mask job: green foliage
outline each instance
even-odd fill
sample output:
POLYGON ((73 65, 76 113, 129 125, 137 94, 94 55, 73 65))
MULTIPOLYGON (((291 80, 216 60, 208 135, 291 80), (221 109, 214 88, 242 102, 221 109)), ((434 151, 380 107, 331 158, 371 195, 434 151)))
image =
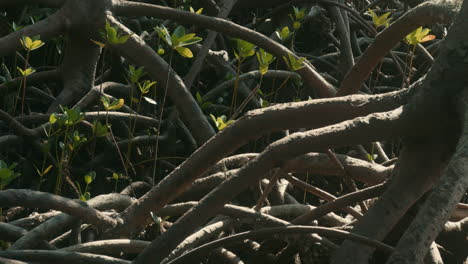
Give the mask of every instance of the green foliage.
POLYGON ((131 65, 129 65, 129 72, 128 72, 130 79, 130 83, 132 84, 136 84, 139 80, 141 78, 147 74, 143 71, 144 69, 144 67, 135 68, 135 66, 131 65))
POLYGON ((287 58, 283 56, 283 58, 287 65, 292 71, 296 71, 304 67, 305 67, 304 64, 305 58, 303 57, 296 59, 296 57, 290 53, 288 53, 288 58, 287 58))
POLYGON ((235 57, 240 61, 242 61, 247 58, 254 55, 256 46, 253 44, 244 40, 240 39, 235 39, 236 41, 236 51, 234 51, 235 57))
POLYGON ((228 118, 224 115, 218 116, 220 117, 215 117, 214 115, 210 114, 210 116, 218 129, 220 131, 222 130, 230 124, 234 122, 233 120, 226 121, 227 119, 228 118))
POLYGON ((390 20, 391 22, 391 18, 389 18, 390 12, 387 12, 380 16, 377 15, 373 10, 369 9, 368 10, 368 11, 372 18, 374 24, 376 28, 383 27, 381 26, 388 27, 389 25, 390 20))
POLYGON ((191 13, 200 14, 203 12, 203 8, 201 8, 196 11, 194 10, 192 6, 190 6, 189 9, 191 13))
POLYGON ((104 48, 107 44, 111 44, 116 45, 127 43, 126 42, 130 36, 131 35, 122 35, 118 33, 118 27, 116 26, 111 26, 109 21, 107 19, 106 21, 104 29, 105 30, 101 30, 101 35, 105 42, 106 43, 98 42, 100 41, 90 40, 94 43, 102 48, 104 48))
POLYGON ((78 109, 74 109, 64 108, 65 115, 61 116, 64 118, 64 122, 65 126, 72 126, 77 124, 84 120, 84 113, 83 113, 78 109))
POLYGON ((17 163, 13 163, 9 166, 5 161, 1 160, 0 161, 0 190, 2 190, 8 185, 15 179, 21 175, 21 174, 14 171, 14 169, 17 165, 17 163))
POLYGON ((277 29, 275 32, 277 36, 280 40, 284 42, 285 41, 290 37, 290 32, 289 27, 286 26, 281 29, 277 29))
POLYGON ((109 97, 105 96, 101 96, 101 101, 106 111, 118 110, 119 109, 124 105, 124 99, 119 99, 111 101, 111 100, 109 97))
POLYGON ((29 52, 37 49, 43 46, 45 43, 40 40, 40 36, 38 35, 34 36, 31 38, 27 36, 23 35, 23 36, 20 40, 21 43, 24 48, 29 52))
POLYGON ((99 121, 95 120, 93 123, 93 132, 96 138, 97 137, 102 137, 107 135, 108 133, 109 125, 105 124, 103 124, 99 121))
POLYGON ((257 59, 259 63, 259 70, 262 75, 266 73, 268 70, 269 66, 275 59, 275 58, 272 54, 268 53, 262 49, 259 49, 256 54, 257 55, 257 59))
POLYGON ((145 94, 148 93, 151 87, 157 83, 155 82, 150 82, 149 80, 145 80, 142 84, 138 82, 138 87, 141 93, 141 94, 145 94))
POLYGON ((435 38, 435 36, 433 35, 428 35, 431 29, 425 28, 420 27, 418 28, 409 34, 405 37, 406 42, 411 45, 417 45, 424 42, 429 41, 435 38))
POLYGON ((204 101, 204 100, 200 93, 198 91, 196 94, 196 98, 197 102, 199 105, 201 109, 205 109, 210 106, 212 105, 212 103, 208 101, 204 101))
POLYGON ((70 150, 71 151, 75 150, 78 146, 87 141, 87 138, 83 136, 85 135, 78 133, 80 132, 76 130, 74 131, 73 132, 71 138, 71 143, 68 144, 68 146, 70 150))
POLYGON ((64 114, 63 115, 59 115, 56 113, 52 113, 49 117, 49 124, 53 124, 57 123, 59 127, 64 126, 68 127, 73 126, 79 123, 84 120, 85 115, 81 112, 79 108, 71 109, 64 107, 63 110, 64 114))
POLYGON ((173 49, 177 51, 181 56, 188 58, 192 58, 193 54, 191 50, 184 46, 187 46, 201 41, 203 39, 197 36, 193 33, 186 34, 185 27, 181 26, 176 27, 176 28, 171 36, 168 29, 163 25, 154 27, 160 38, 165 41, 167 45, 168 45, 173 49))
POLYGON ((83 176, 83 179, 86 185, 85 184, 85 189, 82 191, 81 187, 78 181, 75 182, 75 184, 80 194, 80 200, 85 201, 89 200, 91 197, 91 195, 89 191, 88 190, 88 186, 95 180, 96 176, 96 172, 94 171, 89 171, 88 173, 83 176))
POLYGON ((297 30, 301 27, 301 20, 303 20, 305 16, 305 8, 300 8, 300 9, 294 6, 293 7, 293 14, 289 14, 289 16, 291 20, 293 23, 293 27, 296 31, 297 30))
POLYGON ((94 180, 96 177, 96 173, 95 171, 91 171, 89 172, 85 175, 84 176, 84 180, 86 184, 87 185, 91 184, 94 180))
POLYGON ((20 69, 22 68, 17 67, 17 69, 21 75, 21 76, 25 77, 35 72, 35 70, 31 68, 28 68, 24 70, 20 69))

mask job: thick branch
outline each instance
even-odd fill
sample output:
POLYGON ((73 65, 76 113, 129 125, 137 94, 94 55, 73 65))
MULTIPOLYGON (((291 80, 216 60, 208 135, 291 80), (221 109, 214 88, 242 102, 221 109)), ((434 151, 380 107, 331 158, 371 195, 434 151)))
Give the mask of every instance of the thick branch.
POLYGON ((52 194, 29 190, 12 189, 8 190, 0 191, 0 203, 3 207, 10 206, 21 206, 34 208, 51 209, 58 210, 73 216, 80 218, 89 223, 99 226, 115 226, 117 221, 92 208, 88 207, 85 203, 81 203, 73 200, 52 194))
POLYGON ((148 211, 155 212, 167 204, 190 187, 191 183, 218 161, 247 142, 269 132, 285 129, 301 128, 305 127, 314 128, 320 127, 377 111, 392 110, 405 102, 404 94, 394 93, 384 96, 353 96, 341 98, 315 100, 306 102, 282 104, 249 112, 241 118, 223 130, 195 152, 192 156, 177 168, 144 196, 140 198, 139 206, 131 206, 122 214, 125 224, 109 232, 116 236, 126 236, 144 227, 148 220, 148 211))
POLYGON ((401 107, 390 112, 375 114, 334 125, 302 133, 296 133, 277 141, 269 146, 256 158, 240 169, 237 174, 230 178, 200 201, 200 204, 181 217, 174 226, 160 236, 143 252, 138 257, 136 263, 145 263, 149 261, 159 262, 165 258, 184 238, 216 212, 226 203, 240 192, 260 179, 271 169, 292 158, 315 149, 323 149, 331 147, 337 147, 404 135, 410 127, 408 117, 401 107))
POLYGON ((362 236, 352 234, 348 232, 330 228, 322 227, 298 226, 286 226, 288 227, 268 228, 253 231, 249 231, 237 234, 208 243, 197 248, 168 263, 169 264, 184 263, 188 263, 189 260, 194 261, 199 256, 206 255, 209 251, 219 247, 225 246, 248 239, 261 239, 270 238, 271 236, 280 234, 284 235, 300 233, 300 234, 309 233, 316 233, 325 236, 342 238, 351 239, 367 245, 376 247, 385 252, 392 252, 393 248, 378 241, 368 239, 362 236))

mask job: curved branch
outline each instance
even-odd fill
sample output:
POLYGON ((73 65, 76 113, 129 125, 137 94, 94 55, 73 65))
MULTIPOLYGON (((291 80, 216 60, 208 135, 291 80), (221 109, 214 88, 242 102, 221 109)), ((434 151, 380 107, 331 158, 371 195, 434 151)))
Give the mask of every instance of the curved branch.
POLYGON ((434 0, 419 5, 403 15, 388 27, 377 35, 371 45, 366 49, 364 53, 351 70, 347 74, 341 84, 337 96, 347 95, 357 93, 368 76, 380 61, 382 57, 403 39, 407 35, 417 28, 428 24, 441 23, 450 23, 454 18, 460 7, 458 0, 434 0))
POLYGON ((126 236, 145 226, 149 222, 148 214, 149 210, 155 212, 167 204, 180 194, 189 188, 192 182, 218 161, 226 155, 234 151, 247 142, 267 133, 284 129, 303 128, 303 127, 314 128, 320 127, 377 111, 382 111, 394 109, 405 102, 408 94, 404 92, 375 96, 366 96, 356 95, 342 98, 324 99, 295 103, 288 103, 251 111, 213 137, 210 141, 197 150, 192 156, 167 176, 156 186, 141 198, 138 206, 132 206, 122 213, 122 219, 126 222, 107 233, 118 236, 126 236))
POLYGON ((66 251, 70 251, 77 252, 98 254, 109 255, 118 255, 122 252, 128 254, 128 253, 133 254, 140 253, 143 249, 151 243, 148 241, 137 240, 121 239, 115 239, 113 240, 103 240, 84 243, 63 248, 60 250, 66 251))
MULTIPOLYGON (((453 211, 468 188, 468 110, 468 93, 465 92, 461 108, 464 113, 464 126, 462 135, 458 143, 456 151, 449 164, 437 185, 433 190, 414 220, 398 243, 395 253, 391 256, 387 263, 400 263, 401 259, 413 263, 421 263, 429 248, 429 247, 445 224, 449 219, 453 211)), ((468 13, 468 2, 465 1, 465 14, 468 13)))
MULTIPOLYGON (((192 13, 176 9, 148 4, 120 0, 115 2, 113 7, 113 11, 116 15, 133 16, 155 16, 160 18, 171 19, 178 22, 201 26, 219 32, 251 42, 280 58, 289 54, 297 56, 284 46, 261 34, 252 30, 226 20, 192 13)), ((317 91, 317 94, 322 97, 333 97, 336 92, 335 88, 319 75, 309 64, 305 63, 305 67, 297 71, 302 77, 306 85, 317 91)))
MULTIPOLYGON (((77 218, 63 213, 58 215, 57 215, 31 230, 25 235, 14 243, 9 249, 18 249, 33 248, 39 241, 52 239, 54 235, 64 232, 73 227, 73 226, 77 219, 77 218)), ((110 194, 106 195, 101 195, 93 198, 86 202, 92 208, 103 211, 113 209, 120 211, 129 206, 134 200, 128 196, 116 194, 110 194)))
POLYGON ((6 112, 0 109, 0 120, 3 120, 13 128, 17 133, 27 137, 36 137, 40 134, 39 133, 33 129, 30 129, 24 126, 10 115, 6 112))
POLYGON ((350 239, 367 245, 375 247, 385 252, 389 253, 393 251, 393 248, 379 241, 369 239, 365 237, 344 231, 331 228, 321 227, 299 226, 286 226, 288 227, 267 228, 253 231, 249 231, 237 234, 211 242, 190 251, 166 264, 172 264, 193 262, 199 256, 208 253, 209 251, 219 247, 223 247, 247 239, 260 239, 271 238, 272 236, 280 234, 285 235, 300 233, 300 234, 309 233, 316 233, 325 236, 350 239))
POLYGON ((13 259, 25 261, 44 262, 58 262, 70 264, 90 263, 97 264, 128 264, 132 263, 129 261, 111 257, 93 254, 85 253, 80 253, 63 251, 59 250, 55 251, 45 250, 10 250, 6 251, 0 251, 0 257, 8 258, 13 259))
POLYGON ((117 223, 115 219, 109 217, 101 212, 89 207, 84 203, 73 200, 52 194, 24 189, 12 189, 10 190, 0 191, 0 203, 3 207, 10 206, 20 206, 36 208, 50 209, 57 210, 82 219, 88 223, 101 227, 108 226, 115 226, 117 223))
MULTIPOLYGON (((343 164, 347 171, 353 179, 372 185, 384 182, 388 177, 393 168, 383 166, 347 156, 336 154, 339 161, 343 164)), ((293 172, 305 172, 317 174, 332 175, 336 175, 340 176, 343 175, 343 171, 337 167, 335 163, 329 159, 328 155, 321 153, 309 153, 289 161, 282 167, 284 171, 293 172)))
MULTIPOLYGON (((28 86, 33 85, 45 82, 52 80, 58 80, 60 76, 60 70, 58 69, 53 69, 55 70, 50 70, 46 71, 36 72, 30 75, 26 76, 26 79, 28 86)), ((0 85, 0 92, 5 93, 3 92, 7 92, 11 89, 17 88, 20 87, 21 83, 24 79, 25 77, 19 77, 17 78, 11 80, 11 81, 1 84, 0 85)))
POLYGON ((357 118, 351 121, 347 121, 334 125, 302 133, 296 133, 277 141, 269 146, 256 158, 240 169, 237 174, 230 178, 202 199, 199 204, 183 216, 168 230, 152 242, 150 246, 138 256, 136 264, 148 261, 158 262, 165 258, 186 236, 203 223, 209 217, 240 192, 262 178, 269 170, 282 165, 285 161, 315 149, 322 149, 357 144, 365 142, 405 135, 412 126, 407 112, 401 107, 390 112, 380 113, 357 118))

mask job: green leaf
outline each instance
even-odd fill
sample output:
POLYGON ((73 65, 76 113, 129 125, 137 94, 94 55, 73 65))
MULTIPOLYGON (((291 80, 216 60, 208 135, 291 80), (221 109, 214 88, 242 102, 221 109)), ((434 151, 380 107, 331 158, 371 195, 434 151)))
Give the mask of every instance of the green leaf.
POLYGON ((378 28, 382 26, 388 27, 390 22, 391 18, 388 18, 391 13, 389 12, 382 14, 384 15, 378 16, 373 10, 369 9, 368 10, 368 11, 372 18, 374 25, 378 28))
POLYGON ((305 58, 303 57, 299 57, 301 58, 296 59, 296 57, 290 53, 288 53, 288 58, 287 58, 283 56, 284 61, 285 61, 288 66, 292 71, 296 71, 306 66, 304 64, 305 58))
POLYGON ((150 82, 149 80, 145 80, 145 82, 143 84, 139 83, 137 83, 140 91, 143 95, 144 94, 148 93, 151 87, 157 83, 155 82, 150 82))
POLYGON ((201 104, 200 108, 203 109, 205 109, 212 105, 212 102, 203 102, 205 103, 201 104))
POLYGON ((96 137, 102 137, 107 135, 108 131, 108 125, 102 123, 98 121, 94 121, 96 122, 93 122, 94 134, 96 137))
POLYGON ((20 69, 22 68, 17 67, 17 69, 20 73, 21 75, 25 77, 35 72, 35 70, 31 68, 28 68, 24 70, 20 69))
POLYGON ((129 65, 129 72, 130 82, 133 84, 137 83, 139 79, 143 77, 143 76, 147 74, 143 71, 144 69, 144 67, 135 68, 135 66, 131 65, 129 65))
POLYGON ((7 163, 2 160, 0 160, 0 190, 1 190, 9 184, 15 179, 20 176, 20 173, 16 173, 13 169, 17 166, 17 163, 13 163, 9 167, 7 163))
POLYGON ((203 8, 201 8, 196 11, 194 10, 192 6, 191 7, 190 5, 189 10, 191 13, 201 14, 203 10, 203 8))
POLYGON ((113 101, 107 110, 109 111, 113 110, 117 110, 121 108, 124 104, 124 99, 120 98, 122 99, 118 99, 114 101, 113 101))
POLYGON ((238 56, 241 60, 254 55, 256 46, 253 44, 244 40, 240 39, 236 39, 237 44, 237 48, 238 56))
POLYGON ((297 21, 294 21, 293 23, 293 27, 296 31, 297 30, 301 27, 301 22, 297 21))
POLYGON ((304 18, 305 14, 305 9, 303 8, 300 9, 294 6, 293 5, 294 17, 295 15, 295 20, 302 20, 304 18))
POLYGON ((122 44, 126 43, 126 42, 130 36, 131 35, 126 35, 119 37, 116 44, 122 44))
POLYGON ((202 104, 203 103, 203 99, 200 93, 198 91, 196 94, 196 99, 199 104, 202 104))
POLYGON ((117 31, 114 27, 110 26, 108 21, 106 21, 106 28, 105 26, 106 34, 106 38, 108 42, 113 44, 118 40, 117 37, 117 31))
POLYGON ((194 38, 196 34, 192 33, 188 34, 186 34, 178 38, 179 43, 181 43, 187 41, 188 41, 194 38))
POLYGON ((95 171, 91 171, 89 172, 84 176, 84 180, 87 185, 91 184, 96 177, 96 173, 95 171))
POLYGON ((57 114, 53 113, 49 116, 49 123, 52 124, 56 123, 57 119, 56 115, 57 114))
POLYGON ((176 51, 182 56, 188 58, 193 58, 193 54, 190 49, 189 49, 185 47, 177 46, 179 47, 175 47, 176 51))
POLYGON ((182 42, 179 43, 178 46, 185 46, 200 42, 203 39, 199 37, 194 37, 189 40, 182 42))
POLYGON ((284 41, 288 39, 290 35, 290 32, 289 27, 286 26, 284 27, 280 30, 279 29, 275 31, 276 34, 278 38, 282 41, 284 41))
MULTIPOLYGON (((173 39, 174 37, 178 39, 179 39, 183 37, 185 34, 186 36, 185 29, 184 27, 179 25, 180 26, 177 26, 172 35, 173 39)), ((193 35, 195 35, 194 33, 193 35)))
POLYGON ((21 43, 24 48, 28 51, 32 51, 37 49, 43 46, 45 43, 42 42, 39 35, 33 36, 33 38, 31 38, 25 35, 23 35, 23 36, 20 40, 21 43))
POLYGON ((159 37, 165 41, 168 45, 172 47, 173 45, 169 31, 164 25, 160 25, 162 26, 157 26, 154 28, 156 32, 157 32, 159 37))
POLYGON ((264 75, 265 74, 268 72, 269 65, 267 64, 260 64, 259 67, 260 74, 264 75))
POLYGON ((411 45, 417 45, 424 42, 434 39, 436 37, 433 35, 428 35, 431 29, 425 28, 420 27, 418 28, 409 34, 405 37, 406 42, 410 44, 411 45))
POLYGON ((75 125, 82 121, 84 118, 84 114, 78 109, 72 109, 64 108, 65 116, 65 120, 64 124, 67 126, 70 126, 75 125))
POLYGON ((262 75, 264 74, 268 71, 269 65, 275 59, 273 55, 269 53, 268 53, 262 49, 260 49, 257 53, 257 59, 259 63, 259 70, 262 75))
POLYGON ((214 115, 210 114, 210 116, 214 122, 219 131, 223 130, 226 127, 230 124, 234 122, 233 120, 226 121, 227 119, 228 118, 224 115, 222 115, 216 118, 214 115))
POLYGON ((109 98, 106 96, 101 96, 101 101, 103 104, 104 108, 108 111, 117 110, 121 108, 124 104, 124 99, 118 99, 111 102, 109 98))
POLYGON ((112 177, 114 180, 118 180, 119 178, 119 174, 115 172, 113 172, 112 177))

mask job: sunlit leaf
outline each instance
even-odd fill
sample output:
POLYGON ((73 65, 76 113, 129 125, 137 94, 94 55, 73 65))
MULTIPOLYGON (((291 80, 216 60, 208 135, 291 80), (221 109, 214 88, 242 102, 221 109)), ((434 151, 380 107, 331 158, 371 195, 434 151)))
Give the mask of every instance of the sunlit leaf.
POLYGON ((289 27, 286 26, 284 27, 280 30, 281 29, 276 30, 275 32, 278 38, 282 41, 284 41, 288 39, 290 35, 290 32, 289 27))
POLYGON ((185 47, 183 47, 179 46, 175 48, 178 53, 182 56, 188 58, 193 58, 193 54, 190 49, 189 49, 185 47))
POLYGON ((49 123, 52 124, 56 123, 57 119, 56 115, 57 114, 53 113, 49 116, 49 123))
POLYGON ((149 103, 153 105, 157 105, 157 102, 151 98, 144 96, 146 97, 143 97, 144 100, 149 103))
POLYGON ((424 42, 434 39, 436 37, 433 35, 428 35, 431 29, 425 28, 420 27, 418 28, 409 34, 405 37, 406 42, 411 45, 417 45, 424 42))
POLYGON ((49 167, 48 167, 42 172, 42 176, 48 174, 46 173, 50 173, 49 172, 54 166, 53 165, 49 165, 49 167))
POLYGON ((389 18, 390 12, 387 12, 380 16, 377 15, 373 10, 369 9, 368 10, 368 11, 372 18, 374 25, 378 28, 382 26, 388 27, 390 22, 391 18, 389 18))
POLYGON ((25 77, 35 72, 35 70, 31 68, 28 68, 24 70, 20 69, 22 68, 17 67, 17 69, 20 73, 21 75, 25 77))
POLYGON ((305 58, 303 57, 298 58, 298 59, 290 53, 288 53, 288 58, 287 58, 283 56, 284 61, 285 61, 288 66, 292 71, 296 71, 306 66, 304 64, 305 58))
POLYGON ((84 176, 84 180, 87 185, 91 184, 96 177, 96 173, 95 171, 91 171, 89 172, 84 176))
POLYGON ((24 48, 28 51, 32 51, 37 49, 43 46, 46 43, 44 43, 40 40, 40 36, 34 36, 33 38, 23 35, 23 36, 20 40, 21 43, 24 48))

